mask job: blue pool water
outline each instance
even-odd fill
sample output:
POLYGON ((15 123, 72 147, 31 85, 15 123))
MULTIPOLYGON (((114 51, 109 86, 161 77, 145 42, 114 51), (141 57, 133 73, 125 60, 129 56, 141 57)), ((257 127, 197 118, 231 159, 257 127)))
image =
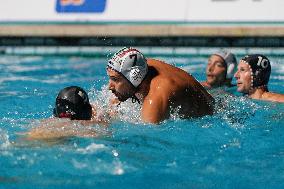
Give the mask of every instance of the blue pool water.
MULTIPOLYGON (((121 115, 97 138, 72 138, 65 140, 49 142, 35 141, 26 141, 19 133, 27 131, 36 126, 34 122, 51 116, 55 98, 59 90, 70 85, 79 85, 88 91, 92 102, 103 105, 109 94, 105 88, 107 81, 105 70, 106 57, 52 56, 18 56, 1 55, 0 61, 0 188, 142 188, 202 188, 274 188, 284 188, 284 104, 256 101, 244 98, 233 89, 228 90, 237 96, 231 97, 223 94, 218 90, 210 91, 214 96, 224 102, 223 107, 218 109, 214 115, 196 119, 181 120, 174 116, 158 126, 143 124, 139 118, 139 111, 134 111, 131 102, 126 102, 121 108, 121 115)), ((204 73, 207 56, 171 56, 151 55, 156 58, 164 60, 189 72, 200 81, 205 79, 204 73)), ((270 83, 270 90, 275 92, 284 93, 284 56, 268 55, 272 63, 272 73, 270 83)))

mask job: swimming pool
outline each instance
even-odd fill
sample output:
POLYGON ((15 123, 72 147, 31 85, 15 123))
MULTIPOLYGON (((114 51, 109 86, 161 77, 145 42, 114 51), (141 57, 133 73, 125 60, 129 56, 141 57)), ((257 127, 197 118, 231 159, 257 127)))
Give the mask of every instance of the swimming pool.
MULTIPOLYGON (((109 94, 106 90, 107 77, 105 71, 106 55, 91 57, 75 56, 1 55, 0 60, 0 104, 0 188, 144 188, 280 188, 284 188, 284 104, 280 104, 250 100, 243 97, 232 89, 230 89, 237 97, 231 97, 219 94, 218 90, 211 91, 215 97, 224 101, 224 108, 218 110, 214 116, 207 116, 197 119, 181 120, 173 115, 171 120, 166 121, 159 126, 147 125, 140 122, 138 111, 134 111, 130 101, 121 107, 123 113, 119 119, 113 122, 102 136, 95 138, 71 138, 67 140, 48 142, 26 141, 16 133, 25 132, 36 125, 31 122, 51 116, 55 98, 59 90, 70 85, 79 85, 88 91, 92 102, 104 104, 104 101, 109 94)), ((184 54, 170 54, 167 49, 162 48, 147 54, 175 65, 189 72, 200 81, 205 79, 204 71, 207 58, 206 53, 195 54, 189 56, 184 54)), ((269 57, 272 63, 272 73, 270 81, 270 90, 284 94, 284 49, 279 56, 272 53, 269 57)), ((236 51, 239 59, 243 54, 243 50, 236 51)))

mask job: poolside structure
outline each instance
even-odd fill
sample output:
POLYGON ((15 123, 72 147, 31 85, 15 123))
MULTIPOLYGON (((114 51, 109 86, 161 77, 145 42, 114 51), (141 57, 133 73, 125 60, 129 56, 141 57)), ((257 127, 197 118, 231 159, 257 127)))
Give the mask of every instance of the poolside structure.
POLYGON ((235 24, 227 25, 189 24, 101 24, 43 24, 34 23, 30 24, 15 24, 4 24, 0 25, 0 46, 173 46, 196 47, 204 46, 219 47, 284 47, 284 25, 280 24, 235 24))

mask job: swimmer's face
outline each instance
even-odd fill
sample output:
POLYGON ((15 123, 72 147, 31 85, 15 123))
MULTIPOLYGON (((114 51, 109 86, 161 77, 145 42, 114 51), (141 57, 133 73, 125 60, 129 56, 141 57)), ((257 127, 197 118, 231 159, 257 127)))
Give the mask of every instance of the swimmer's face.
POLYGON ((111 90, 114 95, 118 98, 118 100, 122 102, 133 96, 135 92, 133 87, 125 77, 124 77, 119 73, 109 68, 107 69, 107 73, 109 77, 109 90, 111 90))
POLYGON ((206 70, 207 82, 209 85, 214 86, 222 86, 226 79, 226 68, 227 70, 226 64, 222 58, 220 56, 216 55, 213 55, 209 58, 206 70))
POLYGON ((237 82, 237 91, 243 93, 248 93, 251 87, 251 73, 249 65, 241 61, 238 66, 238 69, 234 76, 236 78, 237 82))

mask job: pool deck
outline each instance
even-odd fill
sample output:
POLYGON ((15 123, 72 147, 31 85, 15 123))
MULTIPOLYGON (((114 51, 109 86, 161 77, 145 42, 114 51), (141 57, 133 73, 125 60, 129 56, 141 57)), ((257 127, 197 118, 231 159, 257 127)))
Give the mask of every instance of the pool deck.
POLYGON ((200 25, 178 24, 131 24, 132 25, 126 24, 105 24, 96 25, 84 24, 61 24, 47 24, 39 25, 32 24, 28 25, 18 24, 10 24, 6 25, 0 25, 0 36, 59 36, 63 37, 74 36, 81 36, 79 37, 88 36, 235 36, 239 37, 250 36, 261 36, 284 37, 284 25, 255 25, 251 26, 245 25, 241 26, 231 25, 212 26, 208 25, 200 25))

